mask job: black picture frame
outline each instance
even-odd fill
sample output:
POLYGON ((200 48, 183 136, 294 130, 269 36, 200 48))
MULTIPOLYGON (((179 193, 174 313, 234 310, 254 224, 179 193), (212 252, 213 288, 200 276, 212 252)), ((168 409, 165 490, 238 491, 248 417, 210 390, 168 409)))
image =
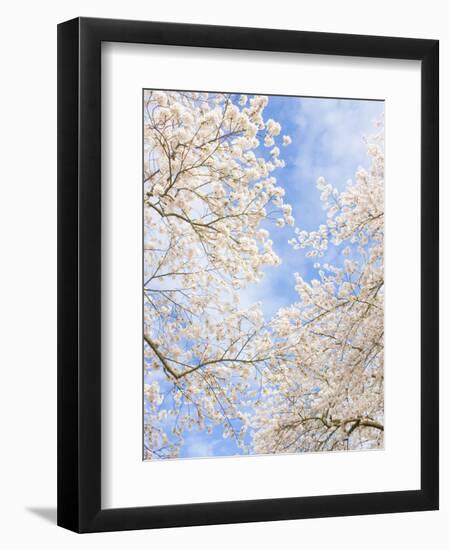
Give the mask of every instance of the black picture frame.
POLYGON ((439 428, 438 405, 438 250, 439 107, 438 86, 439 45, 437 40, 432 40, 182 24, 85 18, 77 18, 58 25, 58 520, 58 525, 77 532, 89 532, 248 522, 430 510, 438 509, 439 428), (103 41, 367 57, 421 60, 421 413, 421 490, 257 500, 126 508, 101 510, 101 140, 101 45, 103 41))

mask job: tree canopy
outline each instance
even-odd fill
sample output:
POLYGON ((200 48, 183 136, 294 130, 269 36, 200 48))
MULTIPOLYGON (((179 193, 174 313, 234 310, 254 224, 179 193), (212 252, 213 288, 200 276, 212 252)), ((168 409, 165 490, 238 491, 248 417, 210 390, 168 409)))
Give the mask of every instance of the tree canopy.
POLYGON ((268 97, 210 93, 145 91, 144 102, 144 358, 145 371, 144 454, 147 459, 177 457, 187 430, 209 433, 219 426, 225 437, 231 437, 245 453, 273 453, 380 447, 383 443, 383 315, 384 158, 382 129, 367 147, 372 159, 370 170, 359 169, 343 193, 321 178, 316 182, 328 221, 312 232, 296 229, 292 206, 284 202, 285 193, 275 174, 284 167, 281 151, 292 144, 290 136, 282 135, 280 123, 263 117, 268 97), (291 253, 317 256, 317 278, 306 282, 298 272, 286 284, 294 284, 299 301, 280 309, 272 319, 265 319, 260 302, 243 308, 239 298, 248 285, 261 282, 265 269, 276 269, 280 262, 270 232, 292 226, 291 253), (344 258, 342 267, 318 263, 329 246, 337 247, 344 258))

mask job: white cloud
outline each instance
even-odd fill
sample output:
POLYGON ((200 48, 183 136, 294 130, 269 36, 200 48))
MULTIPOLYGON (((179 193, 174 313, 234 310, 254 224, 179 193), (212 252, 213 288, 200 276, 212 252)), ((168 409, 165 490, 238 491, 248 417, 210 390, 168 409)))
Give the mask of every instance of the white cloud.
POLYGON ((185 451, 187 457, 207 457, 214 456, 214 441, 209 441, 205 438, 196 435, 191 437, 186 436, 184 448, 184 453, 185 451))

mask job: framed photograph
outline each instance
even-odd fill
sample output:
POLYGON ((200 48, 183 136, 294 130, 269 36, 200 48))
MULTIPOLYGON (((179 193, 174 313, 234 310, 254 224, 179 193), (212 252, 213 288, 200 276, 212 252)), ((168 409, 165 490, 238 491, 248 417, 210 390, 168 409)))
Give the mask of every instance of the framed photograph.
POLYGON ((438 41, 430 40, 150 22, 78 18, 58 25, 58 525, 79 532, 89 532, 429 510, 438 509, 438 41))

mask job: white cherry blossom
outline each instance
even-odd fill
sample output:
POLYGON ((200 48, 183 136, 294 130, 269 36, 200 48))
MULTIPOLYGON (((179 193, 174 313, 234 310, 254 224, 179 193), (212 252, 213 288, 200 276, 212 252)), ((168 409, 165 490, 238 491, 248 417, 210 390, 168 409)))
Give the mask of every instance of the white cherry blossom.
POLYGON ((300 274, 294 275, 299 302, 281 309, 271 323, 276 350, 271 366, 266 372, 267 385, 274 390, 259 402, 253 422, 254 434, 253 439, 254 453, 270 453, 377 448, 383 445, 384 423, 384 266, 383 262, 384 238, 384 168, 383 133, 367 149, 373 160, 369 171, 358 170, 354 181, 340 194, 323 178, 318 178, 317 185, 330 221, 313 231, 296 230, 297 238, 290 241, 294 249, 310 248, 309 256, 322 255, 329 246, 341 247, 345 258, 342 266, 314 263, 319 277, 307 283, 300 274))
POLYGON ((144 451, 146 459, 178 457, 187 433, 193 429, 209 435, 218 429, 246 452, 273 453, 372 448, 383 446, 384 422, 383 386, 384 292, 384 160, 383 131, 366 145, 372 162, 369 170, 359 169, 343 191, 321 177, 317 181, 318 198, 323 204, 326 219, 312 231, 292 227, 302 216, 302 203, 293 208, 284 202, 285 190, 276 180, 284 165, 279 146, 293 143, 276 121, 263 117, 268 97, 195 92, 145 91, 144 98, 144 451), (280 309, 272 319, 264 319, 261 303, 241 306, 240 294, 263 279, 265 269, 275 269, 281 263, 271 232, 282 231, 287 234, 299 267, 292 280, 298 301, 280 309), (301 272, 306 258, 311 258, 317 275, 310 281, 301 272), (324 257, 333 247, 338 253, 333 264, 324 257))
POLYGON ((255 152, 260 141, 271 140, 281 132, 281 126, 273 120, 264 121, 263 112, 269 100, 264 96, 241 97, 235 101, 230 94, 202 94, 186 92, 145 91, 144 103, 144 353, 146 380, 152 381, 145 386, 145 455, 147 459, 177 457, 185 432, 192 429, 212 431, 214 426, 221 426, 226 437, 233 437, 241 447, 249 424, 249 415, 244 404, 251 401, 254 384, 262 380, 262 369, 272 355, 273 346, 269 327, 264 321, 260 304, 241 309, 239 302, 239 291, 263 278, 262 268, 281 264, 267 230, 260 226, 281 217, 284 225, 292 209, 283 202, 284 191, 278 186, 274 173, 281 166, 255 152))

